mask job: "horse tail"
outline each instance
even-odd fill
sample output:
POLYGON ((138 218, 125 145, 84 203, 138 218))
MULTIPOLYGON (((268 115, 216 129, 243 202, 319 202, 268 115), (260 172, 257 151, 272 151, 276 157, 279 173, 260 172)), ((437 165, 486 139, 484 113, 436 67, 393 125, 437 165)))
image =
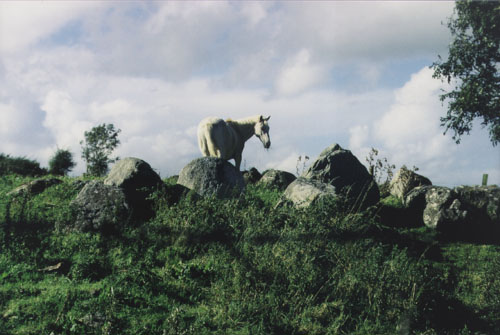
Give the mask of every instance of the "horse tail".
POLYGON ((219 123, 209 124, 207 131, 208 139, 207 147, 211 157, 215 157, 222 158, 222 152, 221 147, 222 143, 220 143, 218 134, 221 131, 219 123))
POLYGON ((205 122, 201 122, 198 127, 197 136, 198 134, 198 142, 199 148, 203 156, 210 156, 210 153, 208 148, 207 137, 207 125, 205 122))

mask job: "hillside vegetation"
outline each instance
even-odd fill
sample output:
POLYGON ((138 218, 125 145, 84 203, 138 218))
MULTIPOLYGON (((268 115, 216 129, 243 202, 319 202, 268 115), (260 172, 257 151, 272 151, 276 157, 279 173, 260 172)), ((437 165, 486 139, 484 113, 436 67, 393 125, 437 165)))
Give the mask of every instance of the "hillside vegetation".
MULTIPOLYGON (((9 196, 9 191, 33 179, 10 174, 0 177, 0 334, 264 334, 500 334, 500 247, 496 244, 476 244, 447 239, 432 230, 389 227, 378 219, 376 209, 354 214, 341 200, 319 203, 307 209, 275 208, 281 194, 275 190, 252 186, 239 199, 219 200, 213 198, 197 199, 189 194, 176 205, 171 205, 159 194, 155 196, 155 216, 147 222, 128 222, 124 228, 109 234, 68 232, 64 228, 74 217, 70 202, 77 195, 79 182, 73 178, 64 177, 63 183, 50 187, 39 195, 9 196)), ((397 207, 399 203, 386 199, 386 204, 397 207)))

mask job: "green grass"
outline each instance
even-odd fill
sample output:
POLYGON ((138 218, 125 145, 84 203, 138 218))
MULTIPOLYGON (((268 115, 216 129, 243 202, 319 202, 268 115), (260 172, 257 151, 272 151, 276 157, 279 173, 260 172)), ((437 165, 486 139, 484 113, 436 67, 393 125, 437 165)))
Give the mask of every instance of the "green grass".
POLYGON ((386 197, 381 199, 380 202, 383 205, 390 206, 394 208, 404 208, 404 206, 402 200, 394 196, 390 195, 386 197))
POLYGON ((38 195, 16 199, 4 195, 29 179, 9 175, 0 179, 0 334, 303 334, 500 334, 500 246, 441 241, 439 234, 424 228, 413 229, 393 228, 376 221, 374 212, 351 213, 339 202, 326 202, 306 210, 274 207, 280 196, 278 192, 260 187, 249 187, 242 198, 230 200, 202 199, 197 201, 189 197, 170 207, 158 197, 157 215, 150 220, 108 236, 92 233, 65 233, 61 228, 73 219, 68 205, 78 192, 70 178, 38 195))

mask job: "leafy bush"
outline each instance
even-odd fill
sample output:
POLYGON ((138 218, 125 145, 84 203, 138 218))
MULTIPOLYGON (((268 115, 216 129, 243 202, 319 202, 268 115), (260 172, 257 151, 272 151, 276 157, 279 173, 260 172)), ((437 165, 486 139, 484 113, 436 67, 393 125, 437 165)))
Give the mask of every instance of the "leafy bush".
POLYGON ((68 174, 73 168, 77 164, 73 160, 70 150, 58 149, 50 160, 49 163, 49 173, 55 175, 59 175, 63 176, 68 174))
POLYGON ((47 174, 47 172, 45 169, 41 168, 39 163, 33 160, 28 159, 25 157, 13 157, 0 153, 0 176, 11 174, 17 174, 23 176, 39 176, 47 174))

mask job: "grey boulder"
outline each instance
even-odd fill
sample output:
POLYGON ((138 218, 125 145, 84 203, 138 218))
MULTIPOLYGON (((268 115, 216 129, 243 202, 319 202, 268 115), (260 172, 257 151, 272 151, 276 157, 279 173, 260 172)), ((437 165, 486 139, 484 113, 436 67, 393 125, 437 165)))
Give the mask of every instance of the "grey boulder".
POLYGON ((242 174, 244 179, 245 185, 251 184, 255 184, 259 181, 262 176, 262 175, 256 168, 252 167, 251 169, 247 171, 243 171, 242 174))
POLYGON ((104 185, 110 185, 117 186, 125 190, 135 191, 141 188, 151 188, 162 184, 162 181, 160 177, 151 167, 148 163, 140 159, 131 157, 127 157, 118 161, 113 167, 104 181, 104 185))
POLYGON ((347 198, 352 207, 357 210, 361 210, 378 203, 380 199, 380 193, 377 184, 367 170, 352 153, 351 151, 343 149, 339 144, 333 144, 322 152, 316 161, 303 173, 301 177, 311 180, 319 181, 334 186, 337 192, 347 198))
POLYGON ((6 195, 12 196, 31 195, 35 195, 39 194, 43 192, 48 188, 55 185, 62 183, 62 180, 55 178, 51 178, 47 179, 36 179, 26 184, 22 185, 11 191, 6 195))
POLYGON ((408 195, 405 202, 409 205, 409 210, 419 213, 423 204, 425 206, 422 212, 422 222, 428 227, 441 230, 455 227, 466 222, 468 211, 458 197, 458 194, 451 189, 446 187, 436 186, 426 186, 417 188, 408 195))
POLYGON ((406 209, 407 215, 409 219, 414 225, 419 226, 424 225, 423 220, 423 213, 427 205, 426 200, 426 194, 429 189, 434 186, 417 186, 407 193, 406 194, 403 199, 403 203, 406 209))
POLYGON ((239 195, 244 189, 245 185, 243 177, 241 173, 235 169, 233 165, 222 159, 213 157, 202 157, 192 161, 181 170, 177 183, 186 187, 196 192, 201 196, 214 196, 218 198, 228 198, 239 195))
POLYGON ((471 221, 477 222, 488 221, 495 224, 500 225, 500 187, 494 185, 489 186, 459 186, 454 189, 461 201, 471 209, 471 221))
POLYGON ((416 187, 423 186, 432 185, 432 182, 427 178, 412 171, 407 169, 406 167, 402 167, 396 174, 391 181, 389 186, 389 190, 390 194, 400 199, 404 199, 404 196, 409 192, 416 187))
POLYGON ((283 191, 297 178, 293 174, 285 171, 271 169, 264 172, 263 176, 262 176, 257 184, 265 186, 270 188, 274 188, 283 191))
POLYGON ((336 198, 337 196, 335 187, 327 183, 325 183, 315 180, 311 180, 300 177, 288 185, 283 195, 282 199, 277 206, 280 206, 289 203, 297 208, 306 208, 322 200, 336 198))
POLYGON ((427 227, 439 229, 445 229, 465 223, 467 215, 467 211, 464 207, 462 203, 458 198, 455 192, 445 187, 436 187, 428 190, 426 194, 426 206, 423 213, 423 222, 427 227))
POLYGON ((404 196, 403 202, 408 212, 408 215, 414 218, 420 218, 422 223, 429 227, 438 229, 460 225, 465 223, 469 228, 477 227, 475 228, 484 227, 490 224, 500 225, 500 188, 497 186, 460 186, 453 189, 439 186, 418 186, 413 189, 404 196))
POLYGON ((116 186, 106 185, 101 181, 91 181, 84 186, 77 196, 71 203, 71 205, 76 215, 74 222, 70 225, 63 228, 72 231, 85 232, 89 231, 106 232, 110 232, 118 230, 124 226, 128 221, 130 216, 130 208, 126 200, 125 194, 122 189, 116 186))
POLYGON ((151 208, 152 202, 148 199, 153 192, 163 187, 163 183, 160 177, 151 167, 148 163, 138 158, 129 157, 120 160, 113 166, 109 174, 104 180, 104 185, 115 186, 123 190, 128 204, 134 212, 134 215, 141 217, 152 215, 151 208))

